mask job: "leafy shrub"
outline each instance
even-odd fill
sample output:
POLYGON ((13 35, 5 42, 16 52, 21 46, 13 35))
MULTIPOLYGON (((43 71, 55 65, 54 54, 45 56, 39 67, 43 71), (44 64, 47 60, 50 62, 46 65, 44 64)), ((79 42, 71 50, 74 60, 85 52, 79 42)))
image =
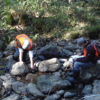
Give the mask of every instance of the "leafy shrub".
POLYGON ((70 35, 69 38, 74 39, 78 38, 80 36, 78 32, 77 31, 73 31, 70 35))
POLYGON ((12 25, 14 23, 14 19, 11 13, 8 12, 6 16, 6 20, 7 24, 12 25))
POLYGON ((100 24, 95 26, 91 26, 87 28, 86 27, 86 32, 87 33, 83 34, 93 39, 95 38, 99 38, 98 37, 100 33, 100 24))

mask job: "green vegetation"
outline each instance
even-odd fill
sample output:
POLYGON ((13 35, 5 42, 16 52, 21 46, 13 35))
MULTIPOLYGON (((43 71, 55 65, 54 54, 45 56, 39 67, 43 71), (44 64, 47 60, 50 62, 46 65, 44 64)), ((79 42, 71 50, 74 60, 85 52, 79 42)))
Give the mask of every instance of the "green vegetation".
POLYGON ((82 36, 93 38, 95 38, 99 36, 100 30, 100 2, 99 0, 95 0, 87 3, 86 2, 77 0, 77 2, 73 2, 70 4, 68 4, 66 0, 3 0, 1 1, 0 9, 1 16, 0 14, 1 21, 0 19, 0 29, 2 32, 2 34, 6 33, 6 38, 8 38, 8 42, 9 42, 17 35, 15 34, 24 33, 29 35, 34 39, 32 40, 36 40, 40 38, 40 37, 51 38, 60 38, 64 39, 68 38, 72 38, 74 39, 79 37, 82 36), (36 35, 35 36, 35 37, 32 36, 36 35))

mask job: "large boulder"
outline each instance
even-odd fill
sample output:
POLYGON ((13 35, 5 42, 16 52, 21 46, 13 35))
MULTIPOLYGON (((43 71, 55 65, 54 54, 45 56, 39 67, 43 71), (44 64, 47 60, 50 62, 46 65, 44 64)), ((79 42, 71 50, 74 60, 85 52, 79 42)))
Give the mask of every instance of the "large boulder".
POLYGON ((100 94, 100 80, 95 80, 93 83, 93 91, 92 89, 93 94, 100 94))
POLYGON ((71 85, 71 84, 68 80, 64 80, 58 75, 53 74, 51 75, 42 75, 37 78, 37 86, 40 90, 41 91, 44 93, 49 93, 50 92, 51 93, 58 90, 65 89, 69 88, 71 85))
POLYGON ((60 68, 60 63, 58 59, 56 58, 52 58, 54 59, 44 60, 46 61, 41 61, 39 65, 39 68, 38 68, 40 72, 49 72, 47 71, 52 72, 53 72, 60 68))
POLYGON ((43 47, 40 49, 38 54, 43 56, 48 59, 51 58, 55 57, 58 58, 63 58, 70 57, 72 54, 72 52, 68 50, 62 48, 54 44, 50 44, 48 45, 47 45, 43 47))
POLYGON ((92 81, 93 79, 98 78, 100 77, 99 73, 100 75, 100 64, 95 64, 97 65, 86 68, 82 68, 80 72, 80 77, 83 82, 88 82, 88 83, 92 81))
POLYGON ((44 94, 39 90, 35 84, 31 83, 30 82, 27 86, 28 95, 29 94, 30 94, 35 97, 44 97, 44 94))
POLYGON ((13 65, 10 73, 13 75, 20 75, 28 73, 29 71, 28 67, 24 64, 20 63, 22 62, 18 62, 13 65))

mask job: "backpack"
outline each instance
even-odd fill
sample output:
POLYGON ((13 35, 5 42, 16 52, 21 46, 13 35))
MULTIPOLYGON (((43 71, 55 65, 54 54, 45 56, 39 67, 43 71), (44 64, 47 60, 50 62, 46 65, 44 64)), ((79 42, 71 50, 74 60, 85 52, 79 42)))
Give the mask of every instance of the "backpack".
POLYGON ((98 51, 99 55, 99 59, 100 57, 100 42, 93 41, 93 43, 96 47, 98 51))

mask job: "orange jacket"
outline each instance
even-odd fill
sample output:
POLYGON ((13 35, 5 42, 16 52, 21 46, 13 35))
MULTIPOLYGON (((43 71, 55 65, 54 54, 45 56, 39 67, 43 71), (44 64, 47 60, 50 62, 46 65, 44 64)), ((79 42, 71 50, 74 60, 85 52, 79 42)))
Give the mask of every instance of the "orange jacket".
POLYGON ((18 41, 20 44, 22 48, 24 41, 24 40, 28 39, 30 43, 29 48, 28 46, 27 50, 31 50, 32 48, 32 41, 28 36, 24 34, 19 34, 21 35, 17 35, 16 38, 15 47, 18 48, 19 46, 18 45, 18 41))
MULTIPOLYGON (((95 56, 98 57, 99 55, 99 54, 95 45, 91 42, 91 44, 95 50, 95 56)), ((84 57, 86 57, 87 53, 87 51, 85 47, 83 53, 84 51, 84 57)))

